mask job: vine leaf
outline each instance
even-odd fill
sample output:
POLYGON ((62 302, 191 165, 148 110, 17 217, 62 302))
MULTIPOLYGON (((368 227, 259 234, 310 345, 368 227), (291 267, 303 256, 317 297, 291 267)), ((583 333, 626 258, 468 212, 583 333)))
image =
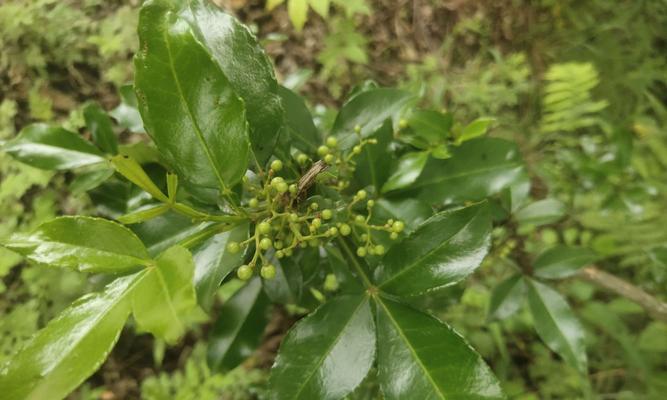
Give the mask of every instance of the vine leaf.
POLYGON ((3 246, 24 256, 32 262, 58 267, 74 269, 84 272, 107 273, 124 273, 149 264, 151 259, 145 246, 133 232, 119 224, 105 219, 79 216, 67 216, 57 218, 41 225, 33 232, 29 234, 14 234, 4 242, 3 246))
POLYGON ((136 77, 135 84, 139 106, 146 130, 153 139, 164 159, 177 174, 189 184, 205 189, 217 189, 224 194, 228 194, 231 187, 240 181, 246 170, 249 153, 249 141, 243 101, 236 95, 230 82, 214 61, 210 53, 198 42, 192 29, 168 0, 153 0, 144 4, 141 10, 139 23, 140 51, 135 58, 136 77))
POLYGON ((400 243, 392 247, 381 261, 381 268, 377 271, 376 280, 383 291, 400 296, 415 296, 431 290, 454 284, 469 275, 480 265, 488 250, 490 241, 491 221, 489 209, 486 203, 479 203, 472 206, 441 212, 428 219, 400 243))
POLYGON ((377 306, 378 356, 378 370, 379 382, 384 396, 387 400, 408 398, 413 399, 500 399, 504 398, 499 382, 480 356, 449 326, 433 317, 396 302, 379 297, 374 297, 377 306))
POLYGON ((220 309, 219 316, 213 327, 210 337, 207 357, 208 365, 214 370, 218 371, 231 370, 243 362, 257 347, 260 343, 268 320, 267 315, 270 305, 269 299, 263 291, 260 278, 255 278, 242 288, 237 291, 220 309))
POLYGON ((533 280, 526 280, 528 302, 534 321, 537 333, 551 350, 559 354, 567 363, 583 373, 587 372, 587 361, 584 332, 583 328, 564 298, 557 292, 548 286, 533 280))
POLYGON ((106 358, 117 340, 129 314, 130 310, 128 295, 143 275, 143 271, 133 275, 117 279, 107 286, 103 292, 85 295, 72 304, 33 337, 18 354, 11 359, 0 371, 0 400, 24 399, 34 400, 63 398, 78 386, 98 368, 106 358))
POLYGON ((282 344, 269 380, 270 398, 275 400, 286 399, 296 400, 307 399, 337 400, 344 397, 360 384, 372 366, 375 356, 375 329, 368 297, 363 295, 342 296, 327 302, 310 315, 299 322, 288 334, 282 344))

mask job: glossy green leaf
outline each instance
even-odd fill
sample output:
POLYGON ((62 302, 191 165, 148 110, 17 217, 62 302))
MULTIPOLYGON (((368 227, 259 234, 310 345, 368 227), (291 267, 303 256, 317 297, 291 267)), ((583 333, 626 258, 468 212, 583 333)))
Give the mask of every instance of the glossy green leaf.
POLYGON ((242 224, 229 231, 221 233, 211 237, 199 246, 193 249, 193 254, 195 267, 194 280, 199 304, 207 311, 212 306, 215 295, 223 279, 231 272, 242 264, 243 256, 244 255, 242 251, 233 254, 228 251, 227 246, 231 241, 241 242, 247 239, 249 235, 248 224, 242 224))
POLYGON ((130 312, 130 306, 127 295, 132 291, 138 279, 144 272, 117 279, 107 286, 103 292, 85 295, 72 304, 41 330, 0 370, 0 399, 5 400, 23 399, 27 400, 62 399, 97 370, 106 358, 117 340, 130 312))
POLYGON ((489 318, 504 319, 516 313, 521 307, 523 303, 525 291, 525 287, 521 274, 516 274, 506 279, 495 286, 492 292, 490 302, 488 314, 489 318))
POLYGON ((209 337, 209 344, 207 358, 208 365, 214 370, 221 371, 233 369, 249 357, 261 342, 265 327, 268 322, 269 301, 262 289, 262 284, 260 279, 256 277, 238 291, 227 301, 223 305, 209 337))
POLYGON ((542 252, 533 263, 535 275, 542 278, 555 279, 568 277, 574 275, 583 267, 593 262, 597 257, 594 251, 587 248, 560 245, 542 252))
POLYGON ((150 257, 143 243, 130 230, 119 224, 105 219, 79 216, 73 217, 68 216, 57 218, 41 225, 33 232, 29 234, 13 234, 3 245, 9 249, 23 255, 33 262, 57 267, 74 269, 85 272, 122 273, 150 264, 150 257))
POLYGON ((453 124, 453 116, 447 112, 446 114, 433 110, 414 110, 407 120, 408 127, 399 132, 399 139, 405 142, 420 148, 425 149, 445 141, 449 137, 451 128, 453 124))
POLYGON ((376 132, 368 135, 378 141, 374 144, 366 144, 363 149, 361 154, 356 158, 357 166, 354 173, 355 179, 359 185, 363 187, 373 185, 379 193, 391 172, 392 158, 387 156, 390 150, 389 147, 393 137, 391 125, 387 120, 376 132))
POLYGON ((308 4, 307 0, 288 0, 287 7, 289 17, 297 32, 300 32, 303 28, 307 19, 308 9, 308 4))
POLYGON ((372 366, 375 356, 375 329, 368 297, 363 294, 351 296, 343 296, 329 301, 295 325, 284 339, 271 372, 269 383, 269 398, 276 400, 288 399, 293 400, 303 399, 336 400, 343 398, 360 384, 372 366))
POLYGON ((279 86, 275 78, 272 63, 256 38, 248 28, 233 17, 216 7, 210 0, 196 0, 189 2, 190 13, 185 13, 185 18, 189 20, 198 39, 204 45, 228 80, 235 93, 243 99, 246 110, 246 117, 250 126, 250 140, 254 154, 260 163, 264 163, 271 156, 283 122, 283 111, 279 94, 279 86))
POLYGON ((420 175, 429 157, 429 152, 412 152, 406 154, 399 159, 397 167, 382 187, 382 192, 386 193, 390 191, 404 188, 410 186, 420 175))
POLYGON ((365 290, 359 278, 353 275, 347 260, 344 257, 340 249, 336 246, 330 245, 325 247, 330 267, 336 278, 339 288, 340 293, 349 294, 356 294, 361 293, 365 290))
POLYGON ((552 223, 557 221, 565 215, 566 209, 565 205, 556 199, 548 198, 531 203, 516 212, 515 216, 516 220, 522 223, 536 225, 542 225, 552 223))
POLYGON ((463 129, 460 135, 457 139, 457 142, 460 143, 476 138, 485 134, 490 126, 496 120, 493 118, 478 118, 463 128, 463 129))
MULTIPOLYGON (((179 244, 188 244, 191 238, 198 237, 207 231, 213 224, 209 222, 195 223, 190 218, 174 212, 168 212, 159 216, 142 223, 130 226, 131 228, 143 242, 152 256, 155 256, 163 252, 170 247, 179 244)), ((196 245, 201 243, 194 243, 196 245)))
POLYGON ((505 140, 496 138, 480 138, 466 142, 460 146, 452 149, 452 157, 445 160, 429 159, 422 174, 413 185, 406 189, 406 193, 418 196, 426 201, 434 203, 445 203, 478 200, 497 193, 511 185, 519 179, 523 170, 523 163, 520 157, 518 149, 515 144, 505 140))
POLYGON ((312 116, 304 101, 300 96, 288 89, 281 86, 279 92, 285 112, 285 121, 292 140, 292 145, 305 152, 314 152, 321 143, 321 138, 319 132, 314 124, 312 116))
POLYGON ((104 167, 104 168, 84 172, 76 176, 69 186, 73 194, 81 194, 97 187, 109 179, 115 172, 113 168, 104 167))
POLYGON ((410 233, 422 223, 433 215, 433 210, 431 206, 418 199, 411 198, 401 199, 393 199, 380 198, 376 202, 373 214, 373 220, 377 223, 384 223, 389 219, 400 220, 405 223, 405 233, 410 233))
POLYGON ((119 155, 112 158, 111 161, 117 172, 136 185, 150 194, 154 198, 163 202, 168 202, 168 198, 147 174, 138 162, 126 156, 119 155))
POLYGON ((273 279, 263 281, 265 291, 272 302, 283 304, 295 304, 299 302, 302 296, 303 282, 303 275, 301 270, 295 261, 295 258, 287 257, 279 260, 274 258, 270 261, 276 266, 276 275, 273 279))
POLYGON ((97 103, 90 103, 83 108, 83 113, 87 129, 89 130, 96 145, 106 153, 115 154, 118 152, 118 142, 113 130, 111 121, 109 117, 97 103))
POLYGON ((193 282, 194 272, 194 265, 190 251, 180 246, 175 246, 170 248, 158 257, 154 267, 150 267, 142 278, 132 296, 132 310, 139 330, 149 332, 168 343, 175 343, 185 332, 187 316, 196 306, 196 295, 193 282))
POLYGON ((110 112, 110 114, 122 128, 126 129, 134 133, 145 133, 142 120, 141 115, 138 109, 138 102, 134 90, 133 85, 124 85, 119 88, 119 94, 121 99, 121 103, 116 108, 110 112))
POLYGON ((490 241, 491 219, 487 203, 479 203, 468 207, 441 212, 428 219, 400 243, 392 247, 381 261, 381 265, 376 274, 376 280, 383 291, 401 296, 412 296, 456 283, 470 274, 480 265, 488 250, 490 241))
POLYGON ((145 127, 155 142, 163 158, 182 179, 193 185, 226 193, 245 174, 249 152, 249 142, 243 102, 235 93, 230 83, 208 52, 196 39, 192 29, 168 0, 154 0, 144 3, 140 12, 139 33, 141 50, 135 58, 136 77, 135 86, 145 127))
POLYGON ((41 123, 29 125, 22 129, 18 136, 8 141, 1 149, 18 160, 34 167, 50 170, 66 170, 105 162, 103 155, 94 145, 84 139, 79 135, 59 127, 54 127, 41 123))
POLYGON ((557 292, 550 287, 533 280, 526 280, 527 299, 538 335, 551 350, 559 354, 567 363, 583 373, 587 372, 587 361, 584 332, 583 328, 565 299, 557 292))
POLYGON ((341 148, 346 149, 351 147, 358 142, 358 137, 354 130, 355 126, 359 125, 361 136, 365 138, 374 133, 388 119, 392 119, 395 126, 402 111, 415 101, 416 97, 412 94, 403 90, 383 88, 379 88, 361 92, 344 104, 336 118, 332 130, 332 134, 338 137, 341 148))
POLYGON ((309 5, 312 7, 315 12, 319 14, 322 18, 326 19, 328 17, 330 5, 330 0, 308 0, 309 5))
POLYGON ((144 222, 151 219, 155 218, 169 211, 171 206, 167 204, 151 204, 146 206, 141 207, 130 213, 121 216, 117 218, 118 221, 126 225, 134 224, 144 222))
POLYGON ((449 326, 433 317, 391 300, 375 297, 377 305, 378 357, 378 379, 385 399, 500 399, 504 398, 500 385, 493 373, 480 356, 449 326))

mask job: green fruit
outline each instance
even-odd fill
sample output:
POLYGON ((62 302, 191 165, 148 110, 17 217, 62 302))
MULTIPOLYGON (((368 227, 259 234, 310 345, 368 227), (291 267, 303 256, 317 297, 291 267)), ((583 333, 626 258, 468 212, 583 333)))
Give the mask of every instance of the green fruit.
POLYGON ((355 125, 354 129, 355 133, 360 133, 361 131, 361 126, 357 124, 358 125, 355 125))
POLYGON ((282 250, 277 250, 275 254, 278 259, 284 258, 285 254, 282 250))
POLYGON ((260 240, 259 247, 263 250, 267 250, 271 248, 272 244, 272 243, 271 239, 267 238, 264 238, 260 240))
POLYGON ((375 201, 373 200, 368 200, 367 205, 368 208, 373 208, 375 204, 375 201))
POLYGON ((365 257, 367 254, 367 249, 364 247, 359 247, 358 249, 357 247, 356 254, 360 257, 365 257))
POLYGON ((342 224, 339 230, 342 236, 348 236, 351 232, 351 227, 347 224, 342 224))
POLYGON ((319 208, 319 204, 317 203, 312 203, 311 202, 310 207, 313 210, 317 210, 319 208))
POLYGON ((398 237, 398 233, 394 232, 393 231, 390 235, 390 239, 392 240, 396 240, 398 237))
POLYGON ((323 145, 319 147, 318 146, 317 153, 320 157, 324 157, 325 155, 329 154, 330 150, 327 146, 323 145))
POLYGON ((297 156, 297 162, 301 165, 305 165, 308 161, 308 156, 302 153, 297 156))
POLYGON ((323 286, 324 290, 332 292, 337 290, 339 288, 339 284, 335 275, 333 274, 328 274, 325 279, 324 284, 323 286))
POLYGON ((278 240, 274 242, 274 248, 278 250, 282 249, 284 247, 284 243, 282 241, 278 240))
POLYGON ((237 277, 240 279, 245 281, 251 278, 253 274, 252 268, 248 265, 243 265, 237 269, 237 277))
POLYGON ((404 119, 400 119, 399 123, 399 127, 400 129, 404 129, 408 127, 408 121, 404 119))
POLYGON ((360 215, 356 215, 355 218, 355 222, 359 223, 360 224, 365 223, 366 219, 364 216, 360 215))
POLYGON ((360 145, 357 145, 353 147, 352 152, 355 154, 360 154, 362 149, 360 145))
POLYGON ((314 218, 311 222, 311 226, 312 226, 316 229, 320 227, 322 223, 321 219, 319 218, 314 218))
POLYGON ((297 222, 299 218, 297 214, 295 213, 291 213, 289 216, 289 220, 292 222, 297 222))
POLYGON ((298 190, 298 188, 296 184, 291 184, 290 186, 289 184, 289 189, 288 189, 291 194, 296 194, 298 190))
POLYGON ((248 203, 249 207, 254 208, 256 208, 257 207, 259 202, 258 199, 254 198, 251 198, 248 203))
POLYGON ((365 199, 367 196, 367 192, 364 190, 359 190, 356 195, 357 198, 361 200, 365 199))
POLYGON ((282 170, 283 166, 283 164, 281 160, 275 160, 271 163, 270 168, 276 172, 282 170))
POLYGON ((400 221, 395 221, 392 225, 392 230, 397 233, 399 233, 403 231, 405 227, 405 226, 404 222, 400 221))
POLYGON ((274 279, 276 275, 276 271, 275 267, 271 264, 268 264, 261 267, 260 273, 261 277, 267 280, 269 280, 274 279))
POLYGON ((338 234, 338 229, 336 227, 332 227, 327 231, 327 235, 330 236, 334 236, 338 234))
POLYGON ((383 245, 378 245, 374 247, 375 254, 379 255, 383 255, 385 253, 385 249, 383 245))
POLYGON ((326 145, 330 147, 336 147, 338 144, 338 142, 336 138, 334 137, 328 137, 326 141, 326 145))
POLYGON ((334 155, 330 154, 328 154, 324 157, 324 161, 328 164, 333 164, 335 160, 335 159, 334 155))
POLYGON ((261 234, 269 234, 271 231, 271 226, 269 222, 265 221, 262 221, 257 227, 258 232, 261 234))
POLYGON ((283 182, 280 182, 276 184, 275 188, 280 194, 284 193, 288 191, 288 187, 287 183, 283 182))
POLYGON ((331 219, 333 217, 333 213, 332 210, 328 209, 324 209, 321 214, 323 219, 327 220, 331 219))
POLYGON ((227 249, 230 253, 235 254, 239 252, 240 251, 240 247, 239 243, 233 241, 229 243, 228 242, 227 249))

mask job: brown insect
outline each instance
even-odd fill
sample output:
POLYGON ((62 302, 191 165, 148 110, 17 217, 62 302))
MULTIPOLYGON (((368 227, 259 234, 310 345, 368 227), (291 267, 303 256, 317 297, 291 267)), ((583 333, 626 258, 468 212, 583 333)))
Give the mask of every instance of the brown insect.
MULTIPOLYGON (((297 192, 291 200, 292 203, 296 202, 297 204, 305 199, 308 191, 312 186, 315 182, 317 176, 328 168, 328 166, 323 160, 319 160, 313 164, 309 170, 300 178, 297 184, 297 192)), ((290 203, 289 193, 285 193, 282 201, 286 204, 290 203)))

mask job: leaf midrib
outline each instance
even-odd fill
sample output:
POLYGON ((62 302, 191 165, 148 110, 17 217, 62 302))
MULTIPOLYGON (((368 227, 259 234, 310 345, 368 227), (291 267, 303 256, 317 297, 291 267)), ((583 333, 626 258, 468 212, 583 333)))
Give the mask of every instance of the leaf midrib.
POLYGON ((171 47, 171 42, 168 37, 166 29, 163 29, 162 31, 168 58, 169 60, 168 64, 178 93, 179 101, 186 111, 193 125, 195 134, 209 162, 213 166, 213 170, 223 192, 227 192, 227 188, 221 175, 217 165, 214 161, 213 156, 204 138, 203 133, 189 105, 185 100, 185 97, 178 77, 177 76, 174 65, 174 59, 171 47))
POLYGON ((424 371, 427 378, 430 384, 436 389, 436 393, 439 395, 442 400, 445 400, 445 397, 440 388, 435 381, 430 372, 422 362, 421 359, 416 352, 408 338, 405 335, 402 329, 380 297, 376 296, 374 299, 382 306, 386 314, 395 328, 397 332, 408 348, 418 366, 424 371))

